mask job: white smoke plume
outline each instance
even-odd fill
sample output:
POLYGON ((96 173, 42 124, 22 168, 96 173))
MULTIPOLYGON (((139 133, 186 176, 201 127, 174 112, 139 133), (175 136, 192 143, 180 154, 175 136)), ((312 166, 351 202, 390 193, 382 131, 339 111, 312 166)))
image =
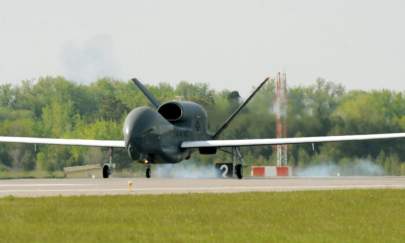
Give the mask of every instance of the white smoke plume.
POLYGON ((338 165, 334 163, 330 162, 325 163, 317 165, 310 166, 303 168, 295 168, 293 173, 297 176, 307 177, 342 176, 381 176, 385 174, 383 168, 379 165, 367 160, 357 160, 349 164, 343 165, 338 165))
POLYGON ((183 161, 185 162, 174 164, 159 164, 153 167, 153 177, 183 178, 194 178, 192 179, 201 178, 213 178, 217 177, 217 171, 214 165, 202 165, 197 162, 193 161, 183 161))
POLYGON ((276 99, 273 103, 273 105, 271 109, 269 110, 275 114, 279 115, 282 119, 283 118, 287 117, 287 109, 286 107, 282 108, 282 104, 277 100, 276 99))
POLYGON ((81 44, 70 42, 66 43, 63 48, 61 54, 61 62, 64 74, 67 79, 73 80, 84 83, 88 83, 94 81, 98 78, 105 77, 114 77, 118 72, 118 67, 116 59, 114 55, 113 42, 111 35, 97 35, 81 44))

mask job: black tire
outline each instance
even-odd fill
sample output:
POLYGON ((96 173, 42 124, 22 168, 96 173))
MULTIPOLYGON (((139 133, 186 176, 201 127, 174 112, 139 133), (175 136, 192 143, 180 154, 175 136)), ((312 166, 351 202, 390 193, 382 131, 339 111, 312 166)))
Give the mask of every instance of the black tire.
POLYGON ((242 179, 243 177, 243 168, 241 164, 237 164, 235 167, 235 173, 238 179, 242 179))
POLYGON ((102 171, 103 178, 109 178, 109 177, 111 174, 111 170, 109 166, 108 165, 104 165, 102 171))
POLYGON ((147 167, 149 168, 146 168, 146 173, 145 174, 146 178, 150 178, 151 176, 151 168, 147 167))

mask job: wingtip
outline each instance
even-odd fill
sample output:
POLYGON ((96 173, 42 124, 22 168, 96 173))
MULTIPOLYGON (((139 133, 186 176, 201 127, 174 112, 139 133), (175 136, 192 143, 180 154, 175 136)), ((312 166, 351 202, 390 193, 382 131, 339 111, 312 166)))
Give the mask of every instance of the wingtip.
POLYGON ((268 82, 268 81, 272 78, 269 77, 265 78, 264 82, 263 80, 262 83, 259 85, 261 86, 268 82))
POLYGON ((136 78, 132 78, 131 80, 133 83, 134 84, 137 86, 140 86, 141 84, 141 82, 136 78))

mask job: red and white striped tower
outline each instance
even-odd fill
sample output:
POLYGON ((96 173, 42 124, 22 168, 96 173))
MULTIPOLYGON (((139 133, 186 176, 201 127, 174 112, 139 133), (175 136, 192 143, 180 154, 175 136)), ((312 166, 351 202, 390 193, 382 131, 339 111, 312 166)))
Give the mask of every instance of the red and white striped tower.
MULTIPOLYGON (((287 104, 288 106, 287 88, 286 73, 278 73, 276 79, 275 88, 275 92, 274 109, 276 116, 276 138, 282 138, 287 136, 287 104)), ((287 166, 288 158, 287 154, 288 150, 288 145, 276 145, 277 159, 277 166, 287 166)))

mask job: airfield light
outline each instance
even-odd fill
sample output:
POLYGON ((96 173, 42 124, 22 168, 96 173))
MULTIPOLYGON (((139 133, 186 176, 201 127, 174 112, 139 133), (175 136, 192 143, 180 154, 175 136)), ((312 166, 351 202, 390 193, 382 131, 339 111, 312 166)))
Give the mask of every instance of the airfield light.
POLYGON ((128 191, 131 192, 132 192, 133 184, 133 182, 132 181, 128 181, 128 191))

